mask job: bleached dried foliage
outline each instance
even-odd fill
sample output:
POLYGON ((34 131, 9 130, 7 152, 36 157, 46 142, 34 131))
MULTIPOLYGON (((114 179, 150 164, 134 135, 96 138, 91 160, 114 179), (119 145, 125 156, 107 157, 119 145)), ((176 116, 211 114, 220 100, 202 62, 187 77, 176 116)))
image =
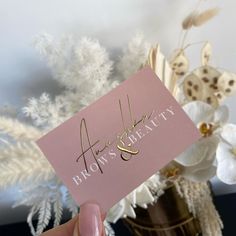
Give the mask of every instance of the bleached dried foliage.
POLYGON ((37 140, 42 134, 42 132, 35 127, 29 125, 25 123, 23 123, 15 119, 7 117, 1 116, 0 117, 0 132, 4 133, 12 137, 16 140, 26 141, 31 140, 37 140))
POLYGON ((98 41, 87 38, 83 38, 79 40, 77 40, 70 36, 65 36, 59 41, 54 40, 53 37, 47 34, 41 34, 35 41, 35 45, 38 50, 46 59, 54 75, 54 79, 58 80, 62 85, 69 89, 74 89, 78 90, 83 94, 81 96, 85 94, 84 90, 93 88, 94 85, 96 85, 98 90, 106 83, 112 69, 112 62, 109 58, 105 48, 101 47, 98 41))
POLYGON ((188 206, 190 212, 199 220, 201 227, 203 236, 221 236, 222 234, 221 229, 223 228, 223 224, 213 202, 210 189, 206 182, 195 183, 184 178, 180 178, 174 182, 177 190, 181 197, 183 197, 188 206))
POLYGON ((206 10, 202 12, 200 12, 196 11, 196 10, 192 12, 183 20, 182 24, 182 28, 185 30, 187 30, 193 27, 193 26, 198 27, 204 24, 210 20, 218 14, 220 10, 218 7, 214 7, 216 8, 211 8, 206 10))
POLYGON ((25 114, 33 119, 35 125, 43 128, 47 130, 52 128, 60 124, 82 108, 88 105, 92 102, 106 93, 117 85, 117 81, 113 80, 109 78, 112 70, 112 66, 113 62, 109 59, 108 55, 105 49, 101 47, 97 40, 85 38, 78 40, 73 39, 73 37, 65 37, 58 41, 53 40, 52 36, 46 34, 42 34, 35 41, 35 45, 37 49, 46 60, 53 73, 55 79, 66 89, 62 94, 57 96, 53 99, 46 93, 42 94, 39 99, 33 98, 30 99, 26 107, 22 109, 25 114))
POLYGON ((67 108, 66 107, 65 101, 62 100, 60 96, 57 96, 53 101, 48 94, 44 93, 37 99, 35 98, 30 98, 28 103, 26 107, 23 108, 23 113, 28 117, 32 118, 34 125, 42 129, 49 129, 55 127, 71 116, 72 116, 73 113, 67 108))
POLYGON ((28 223, 32 234, 37 236, 42 234, 43 230, 47 227, 51 218, 55 218, 53 223, 54 227, 59 225, 61 221, 63 214, 63 208, 68 209, 72 217, 78 213, 78 207, 75 203, 68 191, 62 188, 60 181, 59 183, 55 177, 50 182, 46 181, 47 182, 41 182, 41 184, 36 186, 31 186, 25 187, 22 191, 21 197, 16 201, 13 207, 16 207, 22 205, 31 206, 27 219, 28 223), (34 226, 32 220, 36 216, 38 220, 36 227, 34 226))
POLYGON ((54 177, 54 171, 51 166, 47 160, 42 154, 34 142, 30 141, 28 142, 18 142, 14 144, 5 145, 7 146, 1 148, 0 153, 0 188, 5 188, 10 186, 19 185, 23 187, 27 185, 38 185, 41 181, 45 181, 49 180, 54 177))
POLYGON ((147 59, 150 48, 150 43, 147 42, 142 34, 139 33, 129 42, 128 47, 123 50, 123 55, 120 59, 117 65, 117 70, 121 76, 121 79, 124 80, 139 70, 142 65, 145 64, 147 59))

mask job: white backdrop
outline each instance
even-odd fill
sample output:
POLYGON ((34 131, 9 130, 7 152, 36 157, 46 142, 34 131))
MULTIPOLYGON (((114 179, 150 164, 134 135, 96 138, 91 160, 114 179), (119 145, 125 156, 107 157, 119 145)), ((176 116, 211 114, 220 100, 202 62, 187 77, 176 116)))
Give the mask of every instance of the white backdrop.
MULTIPOLYGON (((179 35, 181 22, 184 16, 189 13, 198 0, 99 0, 42 0, 38 1, 26 0, 0 0, 0 70, 1 74, 0 85, 0 105, 8 103, 21 107, 29 96, 37 96, 43 92, 57 93, 59 89, 54 82, 50 79, 51 75, 49 70, 34 49, 32 45, 33 38, 40 32, 47 32, 57 37, 67 34, 75 34, 79 36, 85 36, 95 37, 112 52, 120 50, 137 31, 142 31, 152 43, 160 42, 163 52, 167 55, 175 48, 179 35)), ((236 0, 208 0, 203 2, 202 7, 213 6, 218 6, 222 9, 220 15, 207 24, 190 32, 189 42, 208 40, 212 43, 214 51, 213 64, 236 72, 236 52, 235 41, 236 37, 235 16, 236 0)), ((15 189, 0 193, 0 224, 20 219, 20 213, 7 210, 16 193, 15 189)), ((194 67, 198 65, 200 58, 199 51, 201 47, 197 46, 187 51, 194 67)), ((228 187, 215 181, 215 191, 219 194, 234 191, 235 187, 228 187)), ((236 97, 226 100, 231 107, 231 115, 230 119, 236 123, 236 97)))

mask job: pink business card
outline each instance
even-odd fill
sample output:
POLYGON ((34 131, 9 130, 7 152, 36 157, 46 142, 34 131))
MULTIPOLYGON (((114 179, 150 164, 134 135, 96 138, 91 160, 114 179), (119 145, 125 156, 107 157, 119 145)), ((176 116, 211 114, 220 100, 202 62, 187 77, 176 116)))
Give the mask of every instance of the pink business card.
POLYGON ((195 126, 185 113, 177 102, 150 68, 146 67, 137 73, 107 94, 76 114, 71 118, 38 140, 37 144, 53 166, 56 172, 70 191, 76 202, 80 205, 87 201, 95 201, 99 203, 105 212, 106 211, 182 152, 189 146, 200 138, 200 134, 195 126))

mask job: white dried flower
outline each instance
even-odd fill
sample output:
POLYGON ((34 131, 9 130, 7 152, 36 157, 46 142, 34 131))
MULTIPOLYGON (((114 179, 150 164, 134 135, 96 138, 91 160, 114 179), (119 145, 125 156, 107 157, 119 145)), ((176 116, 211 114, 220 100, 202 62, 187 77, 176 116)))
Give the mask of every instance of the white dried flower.
POLYGON ((228 124, 223 127, 221 135, 223 140, 220 143, 217 149, 216 155, 217 163, 217 177, 223 182, 227 184, 236 184, 236 125, 232 124, 228 124))
POLYGON ((215 175, 216 171, 216 167, 214 166, 216 149, 220 140, 219 137, 222 128, 228 119, 228 110, 226 106, 222 106, 216 109, 209 105, 200 101, 191 102, 183 106, 184 110, 199 129, 203 137, 178 156, 175 161, 184 166, 184 171, 181 173, 188 178, 195 181, 206 181, 215 175))

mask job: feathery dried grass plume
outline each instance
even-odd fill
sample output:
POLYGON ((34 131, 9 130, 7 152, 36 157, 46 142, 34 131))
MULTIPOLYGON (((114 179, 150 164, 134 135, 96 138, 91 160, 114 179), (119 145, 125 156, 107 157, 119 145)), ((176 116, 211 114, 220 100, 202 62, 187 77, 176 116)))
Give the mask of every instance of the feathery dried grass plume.
POLYGON ((27 140, 35 140, 41 137, 42 136, 42 132, 35 127, 28 124, 23 123, 15 119, 0 116, 0 132, 1 132, 10 136, 16 140, 26 141, 27 140))
POLYGON ((193 25, 194 18, 196 17, 197 13, 194 11, 192 12, 183 20, 182 24, 182 28, 185 30, 190 29, 193 25))
POLYGON ((196 15, 193 19, 193 25, 196 27, 200 26, 204 24, 210 20, 217 15, 218 15, 218 14, 220 10, 218 7, 214 7, 216 8, 212 8, 204 11, 196 15))
POLYGON ((206 182, 193 182, 189 180, 180 177, 180 178, 175 181, 174 184, 180 196, 185 199, 186 204, 187 203, 189 210, 199 221, 201 226, 202 232, 204 236, 221 236, 222 234, 223 223, 216 209, 211 196, 211 192, 209 187, 206 182))
POLYGON ((17 185, 21 186, 26 185, 36 185, 43 181, 48 181, 54 177, 55 173, 51 166, 47 160, 33 141, 27 142, 18 142, 15 144, 10 144, 0 149, 0 188, 5 188, 11 186, 17 185))
POLYGON ((68 118, 74 114, 66 107, 66 103, 67 104, 65 99, 61 99, 61 95, 57 97, 53 100, 48 94, 44 93, 38 98, 33 97, 29 99, 27 106, 23 107, 22 110, 25 115, 26 116, 31 118, 33 122, 34 125, 39 128, 44 130, 48 130, 60 124, 68 118))
POLYGON ((52 71, 54 76, 53 78, 59 81, 62 86, 67 88, 71 90, 77 90, 82 92, 86 85, 90 85, 89 88, 93 88, 93 84, 96 82, 95 86, 102 87, 104 83, 106 83, 109 76, 111 72, 113 63, 109 58, 108 54, 104 47, 99 44, 98 40, 84 37, 78 40, 71 36, 64 36, 59 40, 55 40, 50 34, 43 33, 38 36, 35 40, 35 47, 43 57, 47 60, 48 64, 52 71))
POLYGON ((190 13, 182 22, 182 27, 184 30, 188 30, 194 26, 196 27, 200 26, 204 24, 210 20, 218 14, 220 10, 220 8, 216 7, 215 8, 211 8, 199 13, 196 10, 190 13))

